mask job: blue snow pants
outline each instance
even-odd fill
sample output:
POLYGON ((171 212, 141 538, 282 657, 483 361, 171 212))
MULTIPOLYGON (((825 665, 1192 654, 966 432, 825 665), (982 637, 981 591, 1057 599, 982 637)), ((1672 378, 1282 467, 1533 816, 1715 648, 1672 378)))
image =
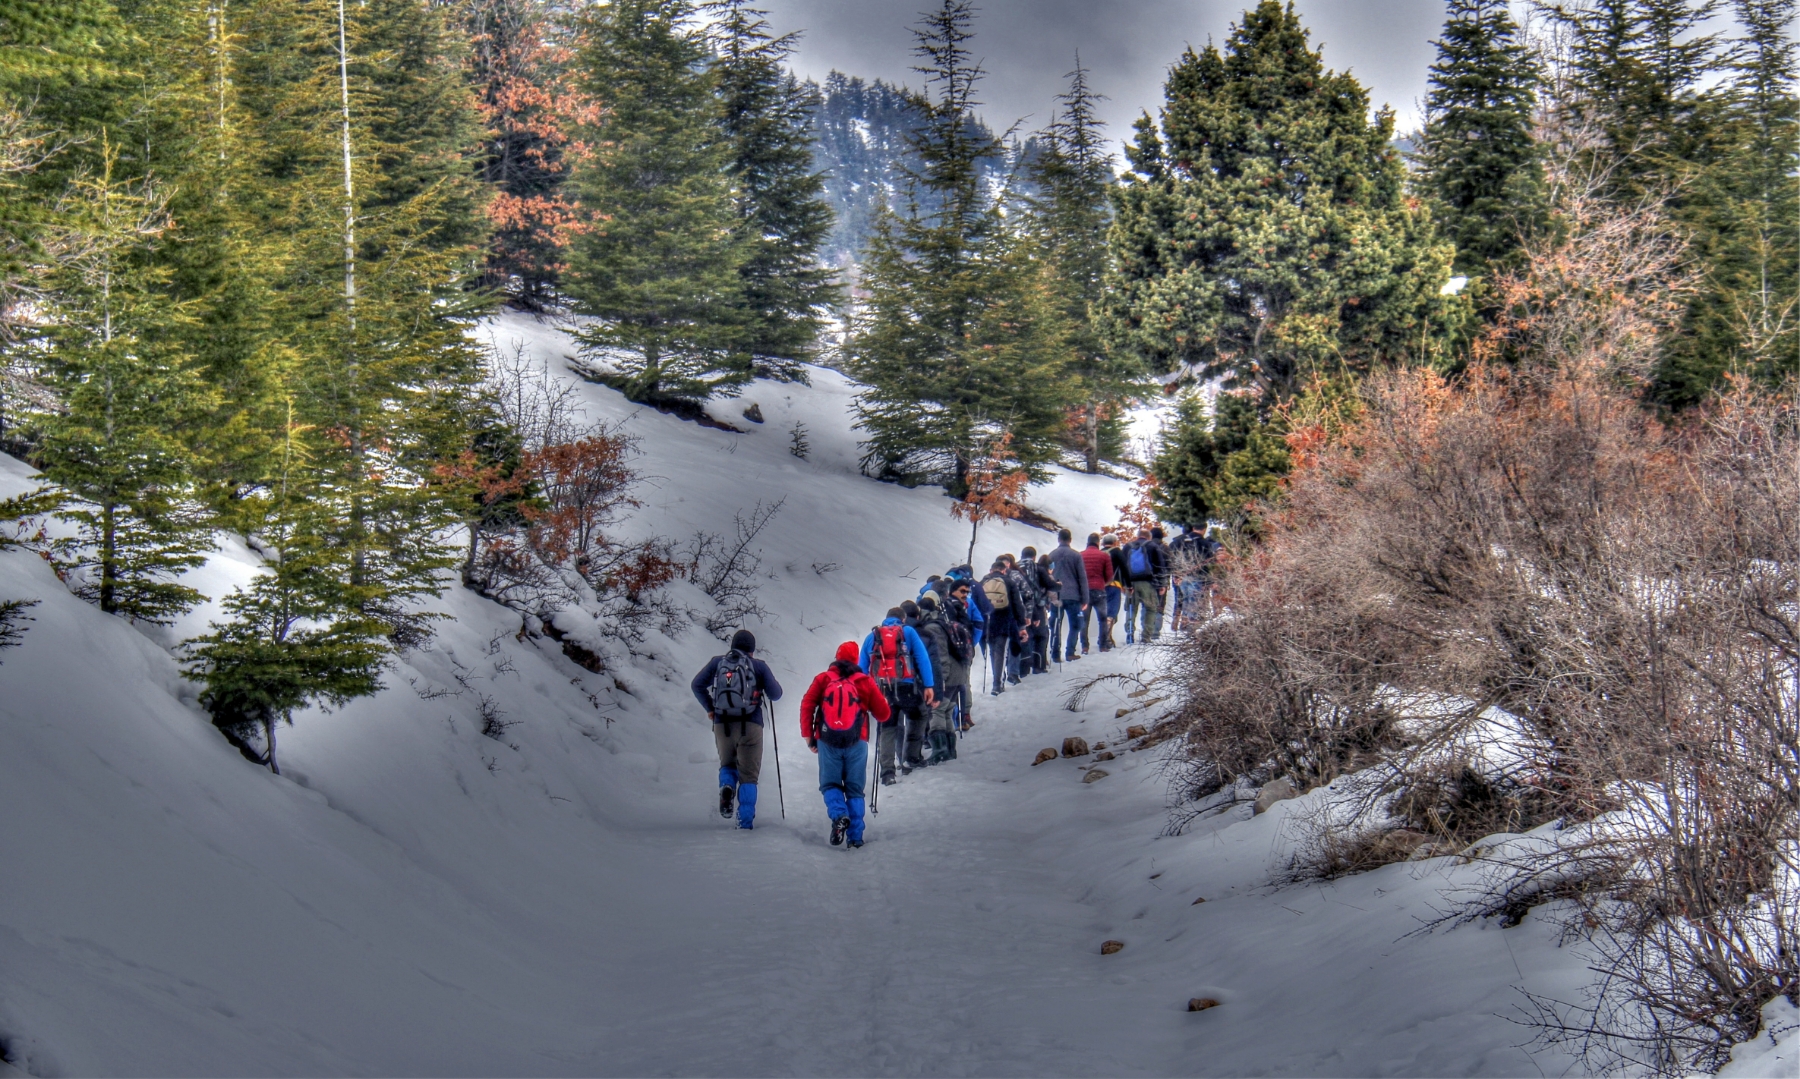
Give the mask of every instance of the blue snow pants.
POLYGON ((820 785, 828 815, 833 820, 846 816, 851 819, 846 838, 855 844, 863 839, 865 805, 864 788, 868 764, 868 742, 859 740, 850 746, 838 748, 821 741, 818 746, 820 785))

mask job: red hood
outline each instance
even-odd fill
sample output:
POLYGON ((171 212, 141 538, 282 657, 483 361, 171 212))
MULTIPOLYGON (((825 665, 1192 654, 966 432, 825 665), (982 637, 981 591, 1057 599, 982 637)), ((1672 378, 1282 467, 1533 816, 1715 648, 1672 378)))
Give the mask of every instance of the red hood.
POLYGON ((847 641, 839 645, 834 659, 854 665, 858 664, 860 655, 860 649, 854 641, 847 641))

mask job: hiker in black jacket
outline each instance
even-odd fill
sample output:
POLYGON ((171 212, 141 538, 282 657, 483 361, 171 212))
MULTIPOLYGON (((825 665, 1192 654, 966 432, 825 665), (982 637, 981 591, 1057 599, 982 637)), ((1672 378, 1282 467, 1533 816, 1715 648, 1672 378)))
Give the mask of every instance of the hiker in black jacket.
POLYGON ((730 818, 735 799, 739 829, 753 828, 763 741, 763 700, 778 701, 783 691, 765 662, 754 658, 756 642, 752 632, 741 628, 733 635, 728 653, 709 660, 690 685, 696 699, 709 716, 719 756, 719 815, 730 818))
POLYGON ((1019 635, 1024 631, 1016 615, 1020 608, 1020 600, 1013 583, 1007 576, 1005 560, 996 560, 980 583, 982 591, 991 609, 986 631, 992 675, 991 695, 998 695, 1004 692, 1008 683, 1017 683, 1017 654, 1015 650, 1019 635))
MULTIPOLYGON (((1158 538, 1161 528, 1140 528, 1138 539, 1122 550, 1132 603, 1141 614, 1142 623, 1136 634, 1137 642, 1148 643, 1156 639, 1161 630, 1162 594, 1166 589, 1169 576, 1168 551, 1158 538)), ((1129 642, 1132 636, 1131 610, 1128 605, 1126 628, 1129 642)))

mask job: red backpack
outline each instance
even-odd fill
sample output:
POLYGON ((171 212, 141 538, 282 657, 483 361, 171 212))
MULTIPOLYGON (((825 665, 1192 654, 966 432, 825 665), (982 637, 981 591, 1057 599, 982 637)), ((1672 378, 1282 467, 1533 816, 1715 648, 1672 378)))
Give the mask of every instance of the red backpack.
POLYGON ((864 738, 864 718, 860 695, 854 682, 854 675, 844 678, 834 671, 828 674, 826 683, 820 695, 818 717, 823 723, 817 735, 828 744, 842 749, 864 738))
POLYGON ((916 679, 913 658, 904 636, 904 625, 884 625, 877 628, 877 646, 873 657, 875 669, 874 674, 878 681, 885 685, 900 681, 910 681, 916 679))

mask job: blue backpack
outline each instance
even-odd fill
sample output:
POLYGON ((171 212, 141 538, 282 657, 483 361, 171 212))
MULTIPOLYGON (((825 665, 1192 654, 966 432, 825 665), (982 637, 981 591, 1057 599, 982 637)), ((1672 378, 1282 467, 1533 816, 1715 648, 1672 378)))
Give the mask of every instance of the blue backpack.
POLYGON ((1128 550, 1127 564, 1129 571, 1134 578, 1148 576, 1151 572, 1149 559, 1145 546, 1140 543, 1134 543, 1128 550))

